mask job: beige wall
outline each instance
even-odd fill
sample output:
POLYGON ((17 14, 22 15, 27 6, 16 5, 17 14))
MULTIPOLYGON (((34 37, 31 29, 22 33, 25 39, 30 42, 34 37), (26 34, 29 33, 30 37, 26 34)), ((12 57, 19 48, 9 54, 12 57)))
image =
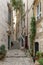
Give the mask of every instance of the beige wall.
POLYGON ((12 11, 11 20, 11 33, 12 31, 11 36, 11 41, 15 41, 16 39, 16 13, 13 9, 12 7, 12 11))
POLYGON ((16 38, 18 39, 20 37, 21 33, 21 15, 19 11, 17 11, 16 16, 17 14, 16 25, 16 38))
MULTIPOLYGON (((27 11, 27 0, 23 0, 23 2, 25 5, 25 13, 24 11, 25 15, 24 17, 25 19, 25 27, 23 28, 21 26, 21 21, 20 21, 15 25, 17 25, 17 29, 18 31, 18 26, 19 28, 19 32, 16 32, 19 38, 23 29, 23 32, 22 34, 26 33, 25 34, 26 37, 27 33, 27 13, 28 15, 28 44, 30 48, 30 41, 29 37, 30 33, 30 26, 31 18, 33 14, 32 5, 34 0, 29 0, 31 1, 28 0, 28 10, 30 11, 27 11), (18 25, 19 23, 19 26, 18 25)), ((23 20, 22 18, 22 25, 24 25, 23 20)), ((19 17, 17 20, 18 22, 19 17)))
POLYGON ((28 14, 28 45, 30 50, 30 34, 31 22, 31 18, 33 15, 33 13, 32 6, 28 14))
POLYGON ((7 36, 8 24, 7 25, 8 21, 8 11, 7 2, 10 2, 10 0, 3 0, 5 1, 1 0, 0 1, 0 45, 3 44, 5 44, 7 50, 8 46, 8 36, 7 36))
MULTIPOLYGON (((32 5, 34 0, 27 0, 23 0, 23 1, 25 4, 25 25, 26 31, 27 31, 27 15, 29 18, 29 15, 26 14, 28 14, 30 9, 31 9, 31 5, 32 5), (28 12, 27 9, 27 1, 28 1, 28 12)), ((26 36, 27 34, 28 33, 26 32, 26 36)), ((28 19, 28 21, 29 21, 29 20, 28 19)))
MULTIPOLYGON (((40 20, 36 21, 36 37, 35 42, 38 42, 39 44, 39 51, 42 51, 43 53, 43 0, 39 0, 41 1, 41 16, 40 20)), ((35 9, 34 11, 35 13, 36 14, 35 10, 36 12, 36 7, 34 5, 35 9)), ((37 6, 37 3, 36 4, 37 6)), ((36 15, 35 14, 35 16, 36 16, 36 15)))
POLYGON ((31 23, 31 17, 33 16, 33 10, 32 9, 33 2, 34 0, 28 0, 28 11, 27 11, 27 0, 25 0, 25 1, 23 0, 25 4, 25 17, 24 18, 25 18, 25 30, 24 30, 27 36, 27 27, 28 27, 28 45, 30 50, 30 39, 29 36, 30 36, 30 23, 31 23), (27 26, 27 21, 28 21, 28 26, 27 26), (27 19, 27 16, 28 16, 28 19, 27 19), (27 15, 28 14, 28 15, 27 15))

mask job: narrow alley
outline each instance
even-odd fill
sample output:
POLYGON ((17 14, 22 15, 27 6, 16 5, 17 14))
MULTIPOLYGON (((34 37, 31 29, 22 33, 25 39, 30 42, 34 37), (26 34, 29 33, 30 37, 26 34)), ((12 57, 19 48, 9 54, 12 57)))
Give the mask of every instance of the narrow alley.
POLYGON ((0 65, 43 65, 43 0, 0 0, 0 65))
POLYGON ((31 57, 30 58, 30 54, 29 57, 26 56, 24 51, 15 49, 16 50, 9 50, 7 53, 6 58, 2 61, 0 61, 0 65, 34 65, 34 64, 31 57))

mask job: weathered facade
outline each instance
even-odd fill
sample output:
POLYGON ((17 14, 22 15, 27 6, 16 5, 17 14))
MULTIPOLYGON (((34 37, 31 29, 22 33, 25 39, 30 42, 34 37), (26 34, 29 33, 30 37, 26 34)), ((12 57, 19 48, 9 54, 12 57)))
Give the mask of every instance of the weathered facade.
POLYGON ((19 10, 18 10, 16 14, 16 39, 18 42, 19 44, 20 42, 20 47, 21 49, 21 44, 20 40, 22 31, 21 22, 21 14, 19 10))
POLYGON ((19 9, 16 14, 17 15, 16 18, 17 16, 16 21, 16 34, 17 32, 16 37, 18 39, 21 33, 21 28, 20 30, 21 26, 20 28, 21 24, 20 25, 21 21, 21 17, 19 9))
MULTIPOLYGON (((42 51, 43 52, 43 0, 33 0, 33 2, 31 4, 30 8, 29 5, 30 3, 28 3, 28 10, 27 13, 25 14, 25 27, 26 27, 25 30, 28 32, 28 35, 27 35, 28 36, 28 45, 30 50, 30 39, 29 36, 30 36, 30 23, 31 23, 31 18, 33 15, 33 13, 36 19, 36 38, 35 38, 34 46, 33 46, 34 52, 36 53, 37 51, 42 51), (27 27, 26 27, 26 23, 28 21, 28 29, 26 30, 27 27), (28 15, 26 15, 28 13, 28 15), (29 19, 27 20, 27 19, 29 19), (28 16, 28 17, 27 16, 28 16), (27 31, 28 30, 28 31, 27 31)), ((26 5, 26 4, 25 5, 26 5)))
POLYGON ((14 41, 16 41, 16 12, 17 11, 13 10, 13 27, 14 33, 13 38, 14 36, 14 41))
POLYGON ((12 28, 12 24, 11 21, 12 21, 12 9, 10 5, 10 0, 4 0, 4 1, 3 0, 0 0, 0 45, 4 44, 6 46, 6 49, 8 49, 10 44, 11 44, 11 40, 12 38, 11 37, 13 36, 11 35, 11 28, 12 28), (10 35, 10 36, 9 36, 10 35), (11 38, 11 39, 10 38, 11 38))
POLYGON ((17 25, 16 31, 17 29, 16 33, 17 33, 16 37, 19 39, 20 38, 21 39, 22 38, 20 46, 26 48, 24 47, 29 48, 30 48, 30 40, 29 42, 30 38, 29 40, 30 32, 30 26, 31 18, 33 14, 32 5, 33 5, 33 1, 31 0, 32 1, 26 0, 28 1, 24 0, 23 1, 23 5, 24 3, 23 9, 24 7, 24 13, 22 17, 22 21, 21 18, 20 12, 18 12, 17 16, 17 20, 16 27, 17 25), (31 2, 32 2, 32 3, 31 4, 31 2))
MULTIPOLYGON (((33 5, 33 2, 34 0, 29 1, 29 0, 26 1, 26 0, 23 1, 24 2, 25 6, 24 8, 25 8, 25 16, 24 16, 24 23, 23 23, 23 20, 22 22, 24 26, 24 28, 22 28, 24 33, 23 34, 25 38, 24 39, 25 40, 25 45, 27 45, 27 46, 30 49, 30 38, 29 38, 30 37, 30 23, 31 23, 31 17, 33 16, 33 6, 32 5, 33 5)), ((26 47, 26 46, 25 47, 26 47)))
MULTIPOLYGON (((33 0, 33 1, 32 0, 30 1, 28 0, 30 2, 27 2, 26 0, 25 1, 23 0, 24 5, 25 4, 25 7, 24 8, 25 8, 25 15, 23 16, 22 21, 21 23, 19 22, 19 24, 17 24, 18 25, 18 28, 20 28, 18 29, 18 33, 17 34, 19 34, 18 36, 21 34, 22 34, 24 37, 27 36, 27 38, 28 40, 27 40, 28 42, 27 43, 30 50, 30 39, 29 36, 30 36, 30 23, 31 23, 31 18, 33 16, 33 13, 36 19, 36 38, 35 38, 34 46, 33 48, 35 53, 36 53, 36 51, 43 51, 43 0, 33 0), (19 31, 21 31, 19 32, 19 31), (19 29, 20 29, 20 30, 19 29)), ((24 39, 25 40, 25 38, 24 39)), ((26 41, 25 41, 26 42, 26 41)))
POLYGON ((1 0, 0 1, 0 45, 3 44, 5 44, 7 50, 8 48, 8 38, 7 34, 8 26, 8 8, 7 3, 11 1, 9 0, 3 0, 5 1, 1 0))
POLYGON ((36 35, 34 49, 35 47, 35 52, 39 51, 43 52, 43 0, 34 0, 33 9, 36 20, 36 35), (36 48, 37 45, 37 50, 36 48))

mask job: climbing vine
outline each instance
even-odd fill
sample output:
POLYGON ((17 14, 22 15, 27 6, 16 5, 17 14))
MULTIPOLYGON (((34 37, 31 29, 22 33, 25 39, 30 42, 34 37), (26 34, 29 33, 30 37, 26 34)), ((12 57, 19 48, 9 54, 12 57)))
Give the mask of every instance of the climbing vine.
POLYGON ((36 21, 34 15, 31 19, 31 24, 30 35, 30 41, 31 45, 30 46, 33 52, 33 44, 35 39, 36 33, 36 21))

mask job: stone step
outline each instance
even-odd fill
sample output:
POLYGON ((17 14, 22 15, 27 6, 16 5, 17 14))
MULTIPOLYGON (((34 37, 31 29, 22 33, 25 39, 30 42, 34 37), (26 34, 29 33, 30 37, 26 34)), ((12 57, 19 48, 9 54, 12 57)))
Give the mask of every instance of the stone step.
POLYGON ((20 43, 17 43, 16 41, 12 42, 14 43, 14 47, 13 45, 12 49, 20 49, 20 43))
POLYGON ((23 58, 28 56, 24 55, 26 56, 18 56, 14 55, 16 56, 6 56, 6 58, 21 58, 22 57, 23 58))
POLYGON ((11 58, 10 57, 12 58, 15 57, 13 58, 17 57, 15 58, 22 57, 27 57, 25 54, 25 52, 21 50, 16 49, 14 50, 9 50, 6 55, 7 58, 11 58))

